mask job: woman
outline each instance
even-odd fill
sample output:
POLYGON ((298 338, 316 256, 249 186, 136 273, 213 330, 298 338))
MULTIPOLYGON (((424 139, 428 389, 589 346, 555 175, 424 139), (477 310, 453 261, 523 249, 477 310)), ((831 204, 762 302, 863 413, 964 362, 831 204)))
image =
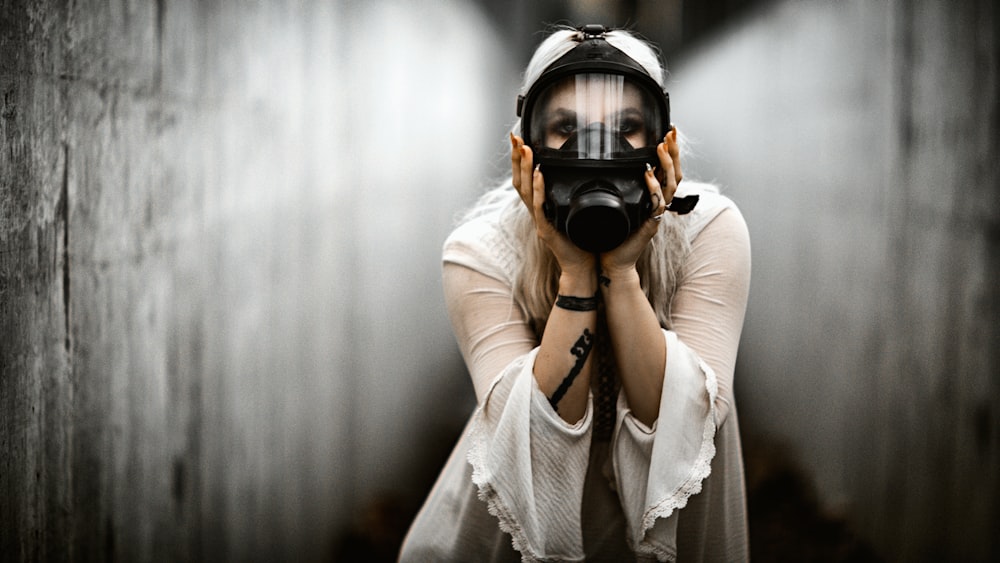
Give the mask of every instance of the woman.
POLYGON ((663 71, 654 49, 628 32, 589 27, 557 30, 539 46, 525 73, 522 121, 511 135, 512 181, 486 195, 445 243, 443 274, 449 313, 477 395, 478 407, 404 542, 401 561, 624 561, 629 560, 740 561, 748 558, 743 470, 731 379, 747 300, 750 261, 747 228, 736 206, 710 186, 683 180, 676 129, 650 140, 660 114, 634 87, 648 81, 662 89, 663 71), (593 224, 575 233, 556 209, 557 160, 544 160, 543 154, 572 154, 567 147, 582 154, 593 150, 611 155, 607 167, 617 165, 616 154, 653 154, 653 163, 640 178, 648 211, 630 225, 621 242, 591 241, 593 224), (644 75, 610 88, 617 71, 602 75, 599 88, 590 73, 558 73, 589 42, 610 51, 644 75), (692 212, 683 215, 669 211, 679 195, 700 196, 692 212), (531 128, 529 141, 520 135, 531 128))

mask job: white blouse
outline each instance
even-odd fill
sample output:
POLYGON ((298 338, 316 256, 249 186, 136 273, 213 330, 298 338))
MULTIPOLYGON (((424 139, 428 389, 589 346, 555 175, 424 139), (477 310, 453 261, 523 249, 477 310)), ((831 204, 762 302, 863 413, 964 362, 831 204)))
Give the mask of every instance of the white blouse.
POLYGON ((692 247, 671 307, 672 330, 663 330, 667 355, 658 419, 650 428, 631 415, 624 392, 618 393, 616 425, 609 443, 593 440, 594 409, 592 400, 583 419, 572 425, 560 419, 538 387, 531 369, 539 344, 513 294, 512 268, 521 255, 500 227, 506 209, 521 203, 513 189, 489 211, 457 228, 444 245, 444 283, 450 318, 477 395, 478 405, 431 493, 409 531, 400 556, 400 561, 620 561, 624 560, 739 561, 748 559, 745 494, 737 418, 732 396, 732 377, 749 288, 750 252, 746 225, 734 203, 708 185, 685 182, 677 195, 700 194, 699 204, 683 218, 692 247))

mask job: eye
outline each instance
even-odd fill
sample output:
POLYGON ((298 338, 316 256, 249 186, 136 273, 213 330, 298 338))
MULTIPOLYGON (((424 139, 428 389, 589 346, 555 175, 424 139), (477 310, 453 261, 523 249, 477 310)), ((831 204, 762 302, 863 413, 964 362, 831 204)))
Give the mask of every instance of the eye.
POLYGON ((644 127, 642 120, 634 117, 627 117, 621 120, 619 127, 619 132, 626 135, 642 131, 644 127))
POLYGON ((549 133, 555 135, 568 136, 576 131, 576 124, 575 120, 569 119, 560 119, 551 123, 549 127, 549 133))

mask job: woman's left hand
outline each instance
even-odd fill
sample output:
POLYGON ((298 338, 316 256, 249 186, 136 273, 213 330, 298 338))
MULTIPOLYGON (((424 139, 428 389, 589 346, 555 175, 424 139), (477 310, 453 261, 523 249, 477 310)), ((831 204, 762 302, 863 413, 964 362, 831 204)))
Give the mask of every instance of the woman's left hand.
POLYGON ((664 141, 657 146, 657 154, 661 165, 657 168, 649 168, 645 174, 645 180, 650 193, 652 204, 651 216, 618 247, 600 256, 602 274, 612 279, 617 275, 634 271, 636 263, 642 252, 659 229, 660 221, 667 210, 667 205, 672 199, 682 178, 676 128, 674 128, 664 137, 664 141))

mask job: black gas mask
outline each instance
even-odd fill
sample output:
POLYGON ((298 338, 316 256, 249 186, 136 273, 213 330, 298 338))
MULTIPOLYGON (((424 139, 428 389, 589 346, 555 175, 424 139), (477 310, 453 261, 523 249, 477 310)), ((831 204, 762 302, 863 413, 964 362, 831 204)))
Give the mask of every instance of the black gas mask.
MULTIPOLYGON (((545 216, 579 248, 595 253, 602 253, 617 247, 651 215, 652 203, 644 177, 647 165, 659 167, 656 147, 671 128, 668 95, 639 64, 605 40, 606 28, 590 24, 581 29, 584 36, 580 43, 545 69, 526 95, 518 97, 518 114, 525 143, 532 148, 535 163, 541 166, 546 186, 545 216)), ((676 213, 687 213, 695 206, 697 196, 672 200, 670 210, 676 213)))

